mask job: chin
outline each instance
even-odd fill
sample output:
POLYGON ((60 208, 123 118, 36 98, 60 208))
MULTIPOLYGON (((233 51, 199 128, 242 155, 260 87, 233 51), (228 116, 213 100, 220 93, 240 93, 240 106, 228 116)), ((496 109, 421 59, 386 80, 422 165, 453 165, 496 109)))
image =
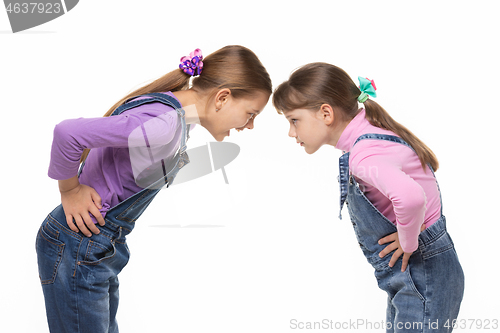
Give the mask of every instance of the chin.
POLYGON ((220 142, 224 140, 224 138, 228 135, 223 134, 219 134, 217 135, 213 135, 214 139, 218 142, 220 142))
POLYGON ((306 147, 305 152, 308 154, 313 154, 321 147, 315 147, 317 148, 311 147, 313 148, 309 147, 306 147))

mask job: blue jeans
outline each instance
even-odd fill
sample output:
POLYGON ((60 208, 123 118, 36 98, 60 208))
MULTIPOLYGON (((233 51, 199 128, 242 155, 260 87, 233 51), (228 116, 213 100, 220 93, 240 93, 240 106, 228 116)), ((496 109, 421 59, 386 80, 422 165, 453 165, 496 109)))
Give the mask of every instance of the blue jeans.
POLYGON ((101 233, 86 237, 80 232, 76 233, 68 228, 62 204, 55 208, 46 218, 39 229, 36 240, 39 274, 45 300, 47 318, 50 331, 57 333, 118 333, 118 327, 116 319, 119 297, 119 286, 118 275, 130 259, 125 237, 133 230, 136 221, 163 187, 172 183, 179 170, 190 161, 185 151, 187 130, 184 117, 184 111, 175 99, 167 95, 154 93, 151 98, 126 103, 115 110, 114 115, 144 103, 159 102, 175 107, 181 119, 182 129, 180 148, 174 159, 170 171, 151 185, 113 207, 106 213, 104 226, 96 225, 101 233))
POLYGON ((38 257, 39 274, 45 299, 47 318, 51 332, 118 332, 116 317, 119 297, 118 292, 118 274, 129 261, 129 251, 124 237, 129 231, 107 220, 104 226, 97 225, 101 233, 88 238, 80 233, 76 233, 64 226, 66 219, 61 205, 48 215, 39 230, 36 241, 36 246, 38 257))
MULTIPOLYGON (((387 332, 427 333, 452 332, 453 320, 457 318, 464 291, 464 275, 451 238, 446 229, 446 219, 443 215, 433 224, 418 235, 419 247, 411 256, 405 272, 401 272, 401 256, 393 267, 389 267, 390 254, 381 259, 378 255, 388 244, 379 245, 378 240, 390 234, 397 232, 396 226, 381 214, 366 197, 353 176, 349 174, 349 152, 341 156, 339 163, 340 167, 341 205, 346 202, 353 227, 359 244, 366 258, 375 270, 375 274, 379 287, 388 293, 386 318, 387 332)), ((407 145, 404 141, 397 137, 385 135, 376 135, 366 134, 359 139, 374 139, 395 141, 407 145)))

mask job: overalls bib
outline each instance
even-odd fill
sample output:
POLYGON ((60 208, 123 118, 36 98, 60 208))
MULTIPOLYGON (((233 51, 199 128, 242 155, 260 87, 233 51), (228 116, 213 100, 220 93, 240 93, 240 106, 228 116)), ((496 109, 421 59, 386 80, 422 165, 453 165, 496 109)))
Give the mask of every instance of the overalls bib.
MULTIPOLYGON (((101 233, 86 237, 81 232, 76 233, 68 228, 62 204, 55 208, 47 217, 40 228, 36 239, 39 273, 45 300, 47 316, 50 331, 59 333, 70 332, 87 333, 118 332, 118 326, 115 318, 118 304, 118 274, 128 262, 129 254, 125 236, 131 232, 137 220, 160 190, 172 183, 179 170, 189 161, 186 151, 186 142, 188 134, 182 107, 175 99, 168 95, 159 93, 150 93, 147 99, 129 100, 115 110, 112 115, 117 115, 125 111, 146 103, 160 102, 176 109, 181 121, 182 130, 180 147, 173 159, 171 170, 151 185, 114 206, 106 213, 104 226, 96 225, 101 233)), ((79 174, 83 169, 83 162, 79 174)))
MULTIPOLYGON (((388 293, 386 320, 386 326, 387 332, 451 332, 454 322, 457 317, 464 290, 464 275, 451 239, 446 229, 446 220, 441 211, 441 217, 419 235, 419 247, 411 256, 405 272, 401 272, 402 255, 391 269, 388 264, 391 258, 392 252, 381 259, 378 254, 389 244, 379 245, 378 240, 390 234, 397 232, 396 226, 378 211, 372 203, 367 199, 356 180, 349 172, 349 153, 344 153, 339 160, 340 208, 346 203, 356 236, 362 251, 369 263, 373 266, 379 287, 388 293)), ((368 139, 382 140, 396 142, 407 146, 412 149, 410 145, 397 136, 378 134, 364 134, 357 139, 354 145, 361 140, 368 139)))

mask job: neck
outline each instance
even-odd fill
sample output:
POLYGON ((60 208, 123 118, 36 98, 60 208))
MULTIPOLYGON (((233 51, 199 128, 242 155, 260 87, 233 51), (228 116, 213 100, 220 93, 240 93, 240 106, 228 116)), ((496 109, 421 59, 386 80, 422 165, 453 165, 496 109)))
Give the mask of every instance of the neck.
POLYGON ((332 130, 329 142, 328 143, 329 145, 336 146, 343 132, 350 122, 350 120, 346 121, 345 121, 339 124, 334 128, 332 130))
POLYGON ((352 119, 344 120, 340 120, 343 118, 342 114, 345 114, 344 113, 337 109, 336 115, 340 121, 336 123, 333 124, 333 129, 332 127, 331 133, 328 144, 337 147, 338 142, 343 133, 346 128, 361 110, 362 109, 357 109, 356 113, 352 119))
POLYGON ((185 112, 185 116, 186 124, 201 124, 205 117, 206 113, 205 107, 206 105, 206 99, 201 96, 196 92, 190 89, 188 90, 184 90, 172 92, 181 104, 185 112))

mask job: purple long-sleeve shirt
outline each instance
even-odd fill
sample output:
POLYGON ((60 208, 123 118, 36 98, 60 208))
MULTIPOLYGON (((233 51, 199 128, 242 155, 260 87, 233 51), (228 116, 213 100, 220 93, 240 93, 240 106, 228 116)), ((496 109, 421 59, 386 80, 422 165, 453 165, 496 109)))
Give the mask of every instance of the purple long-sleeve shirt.
MULTIPOLYGON (((55 126, 48 177, 58 180, 73 178, 78 172, 80 158, 85 148, 91 149, 79 179, 80 183, 94 188, 100 196, 102 201, 101 213, 104 217, 109 209, 141 190, 145 186, 140 179, 149 166, 153 165, 162 159, 168 164, 179 147, 181 135, 181 124, 175 109, 158 102, 138 106, 115 116, 94 118, 82 118, 65 120, 55 126)), ((166 92, 169 96, 176 97, 170 92, 166 92)))

